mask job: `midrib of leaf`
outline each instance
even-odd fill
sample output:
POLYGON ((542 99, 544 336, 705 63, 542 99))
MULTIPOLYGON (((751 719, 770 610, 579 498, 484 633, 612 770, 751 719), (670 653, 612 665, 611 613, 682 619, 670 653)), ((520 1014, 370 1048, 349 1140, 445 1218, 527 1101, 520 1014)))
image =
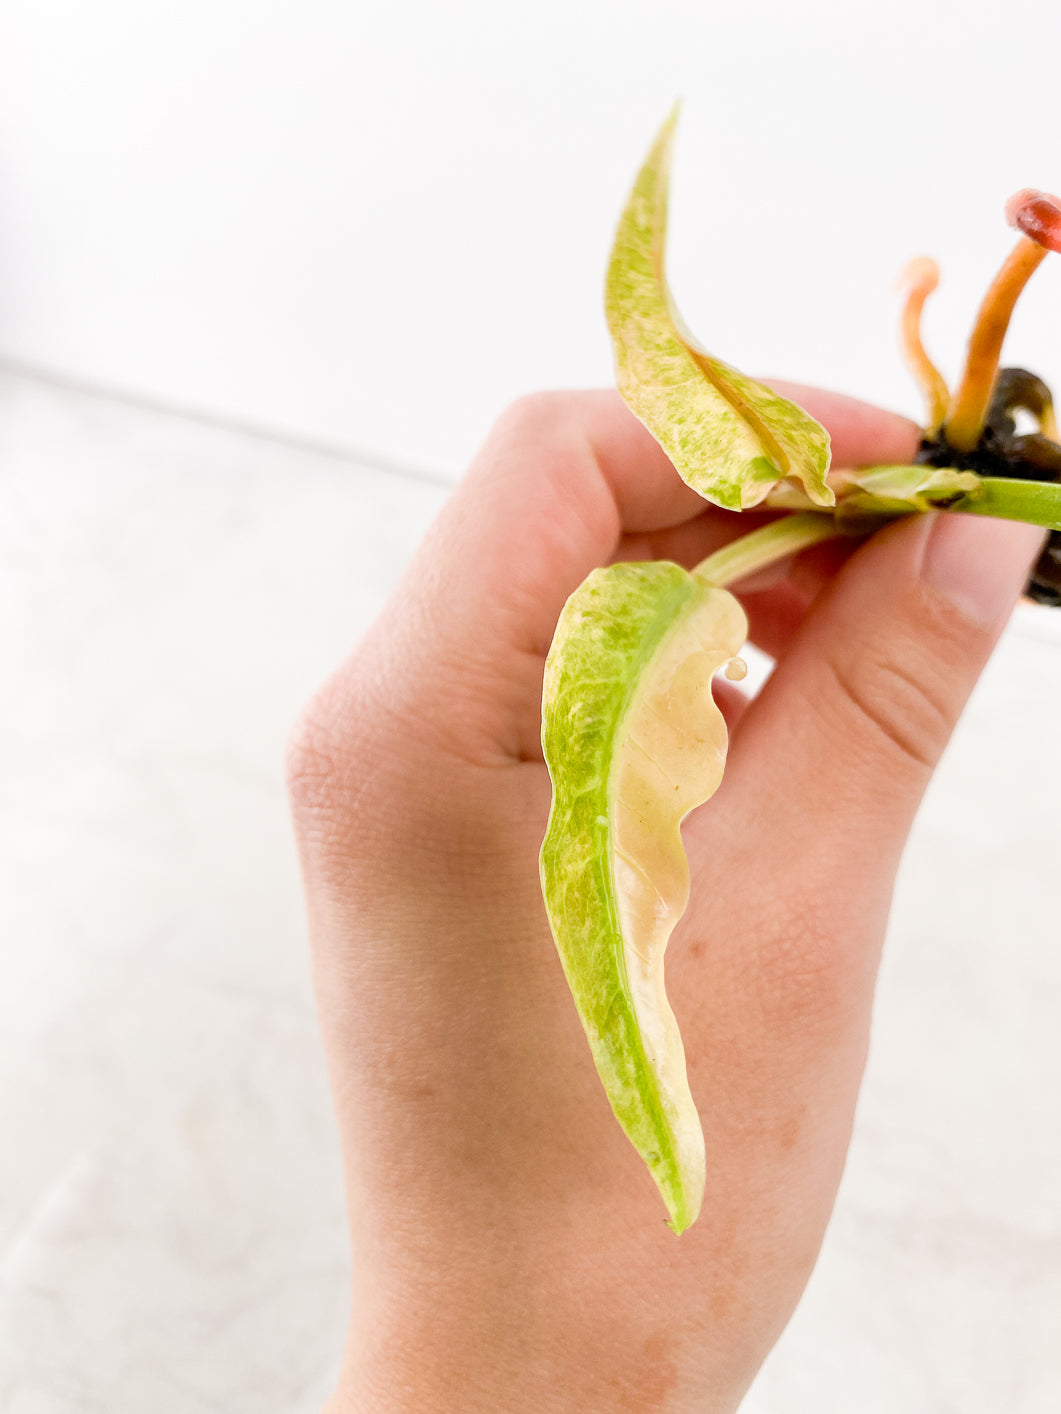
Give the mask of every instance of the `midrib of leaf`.
POLYGON ((711 360, 691 345, 679 334, 682 343, 700 371, 716 390, 751 428, 762 445, 764 450, 782 475, 787 475, 791 469, 791 461, 789 455, 757 411, 711 365, 711 360))
POLYGON ((642 637, 629 680, 629 686, 619 708, 605 754, 604 767, 606 817, 607 821, 606 842, 609 878, 608 903, 612 930, 619 940, 617 969, 626 1001, 635 1018, 640 1063, 651 1080, 650 1109, 655 1122, 654 1127, 662 1139, 660 1158, 682 1178, 678 1154, 662 1102, 660 1080, 644 1046, 640 1022, 633 1000, 626 960, 626 940, 618 914, 618 894, 612 862, 614 850, 611 806, 617 754, 616 749, 624 724, 642 686, 643 674, 677 628, 684 614, 703 594, 700 587, 690 576, 681 582, 658 604, 648 632, 642 637))

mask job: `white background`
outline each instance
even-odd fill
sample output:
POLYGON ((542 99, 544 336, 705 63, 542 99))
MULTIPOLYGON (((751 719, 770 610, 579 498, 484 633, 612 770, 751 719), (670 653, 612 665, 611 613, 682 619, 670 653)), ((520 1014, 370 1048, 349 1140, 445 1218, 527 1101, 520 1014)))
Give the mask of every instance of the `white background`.
MULTIPOLYGON (((1047 1, 896 0, 870 6, 812 0, 750 4, 548 0, 527 7, 418 0, 259 0, 4 0, 0 23, 0 354, 153 397, 362 448, 420 466, 459 469, 499 405, 530 387, 606 382, 611 367, 599 311, 602 272, 617 211, 636 165, 677 95, 686 99, 675 177, 672 272, 677 298, 703 342, 742 368, 818 382, 919 411, 894 349, 894 276, 912 254, 935 253, 945 277, 927 335, 946 371, 954 373, 975 305, 1008 243, 1001 205, 1017 187, 1058 185, 1060 8, 1047 1)), ((1032 367, 1050 370, 1061 313, 1061 269, 1045 269, 1015 326, 1012 347, 1032 367)))
MULTIPOLYGON (((31 1414, 316 1410, 329 1387, 342 1338, 346 1277, 340 1186, 303 953, 299 892, 278 777, 283 736, 299 702, 368 623, 459 470, 504 402, 529 388, 611 381, 599 294, 614 221, 639 160, 676 96, 684 97, 672 206, 671 279, 687 320, 709 348, 747 370, 826 384, 917 414, 920 404, 896 354, 894 276, 912 254, 936 254, 945 278, 926 319, 928 343, 953 378, 976 303, 1010 242, 1001 205, 1021 185, 1061 186, 1061 10, 1050 2, 750 5, 549 1, 524 9, 479 3, 3 0, 0 30, 0 781, 0 1410, 31 1414)), ((1051 1414, 1061 1406, 1061 1223, 1057 1203, 1060 980, 1055 907, 1061 635, 1053 618, 1022 608, 928 798, 901 876, 860 1120, 835 1222, 805 1303, 747 1403, 749 1412, 1051 1414)), ((1061 261, 1046 262, 1012 328, 1008 357, 1061 383, 1061 261)))

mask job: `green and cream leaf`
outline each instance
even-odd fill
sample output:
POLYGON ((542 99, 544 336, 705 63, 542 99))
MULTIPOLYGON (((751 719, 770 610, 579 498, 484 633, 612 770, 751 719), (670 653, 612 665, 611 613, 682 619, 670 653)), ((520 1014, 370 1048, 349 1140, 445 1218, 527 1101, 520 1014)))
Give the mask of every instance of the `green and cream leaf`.
POLYGON ((701 1205, 705 1173, 703 1134, 687 1080, 683 1044, 664 987, 664 950, 689 896, 689 870, 679 830, 683 816, 713 793, 723 774, 727 741, 725 723, 710 690, 713 673, 732 661, 746 638, 745 614, 731 594, 668 562, 617 565, 595 571, 570 598, 562 613, 545 670, 542 743, 553 783, 553 806, 541 856, 543 894, 560 958, 612 1109, 660 1188, 676 1233, 694 1221, 701 1205))
POLYGON ((707 499, 734 511, 760 504, 779 481, 789 479, 801 485, 812 504, 831 507, 834 498, 826 480, 829 463, 829 436, 823 427, 796 405, 702 350, 681 323, 668 291, 664 267, 670 158, 676 113, 665 124, 636 181, 618 228, 606 280, 606 311, 615 354, 618 387, 628 405, 660 443, 685 481, 707 499))

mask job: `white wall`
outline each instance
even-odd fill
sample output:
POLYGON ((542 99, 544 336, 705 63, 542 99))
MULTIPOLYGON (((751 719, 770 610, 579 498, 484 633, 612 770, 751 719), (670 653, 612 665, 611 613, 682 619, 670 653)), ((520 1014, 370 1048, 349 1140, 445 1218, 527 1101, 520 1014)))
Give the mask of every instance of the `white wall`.
MULTIPOLYGON (((901 0, 870 6, 776 0, 754 4, 549 0, 520 8, 477 0, 308 0, 286 4, 247 0, 6 0, 0 12, 0 354, 151 397, 455 471, 499 406, 523 389, 611 378, 598 295, 613 222, 639 159, 676 94, 687 100, 677 165, 672 274, 686 315, 709 347, 749 369, 819 381, 915 411, 919 404, 895 354, 893 277, 908 255, 930 250, 944 262, 946 283, 929 318, 929 336, 947 370, 954 371, 977 298, 1009 241, 1000 216, 1004 196, 1021 185, 1061 186, 1061 9, 1051 0, 901 0)), ((1043 270, 1010 342, 1011 358, 1061 382, 1061 260, 1043 270)))

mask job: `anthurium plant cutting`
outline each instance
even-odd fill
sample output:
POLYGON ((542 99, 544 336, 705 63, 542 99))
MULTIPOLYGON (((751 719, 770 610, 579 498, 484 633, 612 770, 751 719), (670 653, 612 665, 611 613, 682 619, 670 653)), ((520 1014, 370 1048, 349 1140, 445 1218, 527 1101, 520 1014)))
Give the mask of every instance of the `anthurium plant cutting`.
POLYGON ((541 857, 542 886, 553 935, 597 1068, 615 1115, 651 1172, 678 1234, 696 1220, 702 1202, 706 1162, 700 1119, 688 1085, 682 1041, 664 989, 664 953, 689 897, 689 872, 680 832, 683 817, 713 794, 724 774, 727 727, 710 689, 715 672, 741 677, 747 619, 728 586, 817 542, 840 536, 867 536, 896 517, 936 510, 1025 521, 1052 532, 1027 588, 1038 602, 1061 605, 1061 447, 1049 389, 1031 372, 999 368, 1002 343, 1016 299, 1049 250, 1061 251, 1061 202, 1043 192, 1021 191, 1008 203, 1007 218, 1021 234, 978 311, 960 384, 952 394, 920 342, 920 311, 939 278, 933 262, 918 259, 907 270, 903 333, 905 353, 927 397, 928 415, 915 464, 831 470, 828 433, 801 408, 703 350, 679 319, 663 271, 669 167, 675 125, 672 114, 642 167, 620 221, 607 275, 606 306, 621 395, 670 457, 679 475, 706 500, 731 511, 776 510, 777 517, 710 556, 690 572, 671 562, 619 563, 593 572, 570 597, 560 617, 545 669, 541 738, 553 785, 553 803, 541 857), (1034 431, 1017 431, 1020 411, 1034 423, 1034 431))

